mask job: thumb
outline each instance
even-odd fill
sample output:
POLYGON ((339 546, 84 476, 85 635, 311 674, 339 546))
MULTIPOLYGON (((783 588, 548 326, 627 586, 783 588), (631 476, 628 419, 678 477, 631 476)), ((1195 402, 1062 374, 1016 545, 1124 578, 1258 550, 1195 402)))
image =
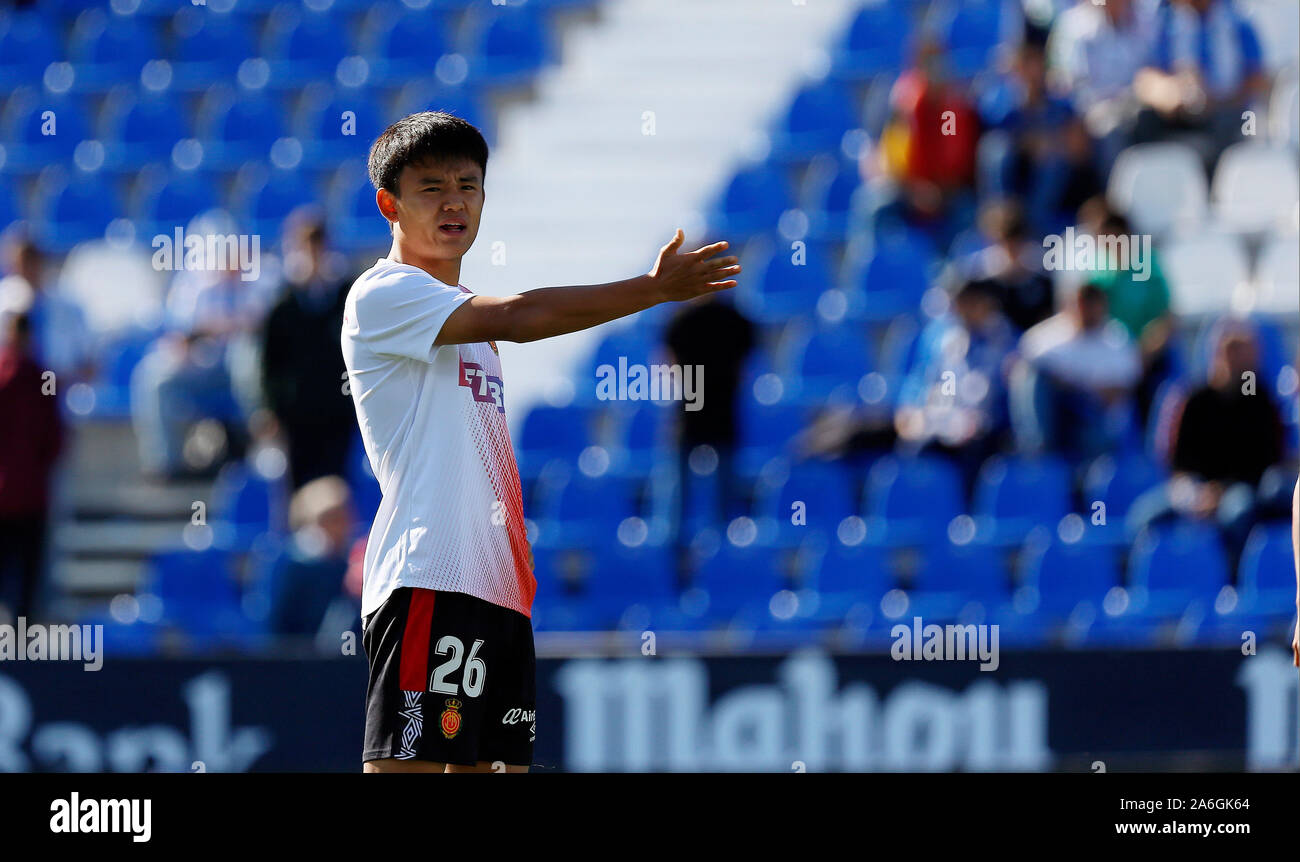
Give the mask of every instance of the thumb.
POLYGON ((684 243, 684 233, 679 227, 675 233, 674 237, 664 248, 665 251, 670 252, 674 252, 684 243))

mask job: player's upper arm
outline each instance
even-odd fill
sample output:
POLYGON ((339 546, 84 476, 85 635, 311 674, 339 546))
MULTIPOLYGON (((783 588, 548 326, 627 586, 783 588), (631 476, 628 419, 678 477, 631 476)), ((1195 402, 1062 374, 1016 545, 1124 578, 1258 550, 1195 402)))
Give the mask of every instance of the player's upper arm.
POLYGON ((504 297, 472 295, 465 301, 460 303, 446 320, 435 342, 436 345, 470 343, 501 340, 508 341, 519 340, 510 322, 516 317, 514 303, 515 297, 504 297))
POLYGON ((388 274, 372 284, 361 285, 354 295, 351 320, 345 332, 378 354, 414 359, 427 362, 431 360, 435 342, 449 317, 473 295, 452 287, 441 285, 415 273, 388 274))

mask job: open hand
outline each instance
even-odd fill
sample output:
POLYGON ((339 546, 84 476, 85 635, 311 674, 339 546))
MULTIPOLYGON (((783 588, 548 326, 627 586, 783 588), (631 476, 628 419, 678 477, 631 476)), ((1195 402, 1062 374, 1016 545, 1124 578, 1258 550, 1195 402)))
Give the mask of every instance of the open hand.
POLYGON ((661 249, 654 266, 648 275, 658 289, 663 301, 680 301, 736 286, 737 281, 728 277, 738 274, 741 270, 737 256, 713 257, 730 246, 725 240, 685 253, 677 252, 684 242, 684 232, 678 228, 673 239, 661 249))

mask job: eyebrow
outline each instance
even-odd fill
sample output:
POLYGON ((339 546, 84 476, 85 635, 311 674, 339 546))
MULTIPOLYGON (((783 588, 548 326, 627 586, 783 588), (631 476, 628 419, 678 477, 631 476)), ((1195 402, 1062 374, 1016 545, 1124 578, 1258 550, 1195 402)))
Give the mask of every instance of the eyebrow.
MULTIPOLYGON (((426 176, 419 178, 418 183, 422 184, 443 182, 445 178, 438 176, 426 176)), ((470 174, 459 177, 456 182, 479 182, 479 174, 470 174)))

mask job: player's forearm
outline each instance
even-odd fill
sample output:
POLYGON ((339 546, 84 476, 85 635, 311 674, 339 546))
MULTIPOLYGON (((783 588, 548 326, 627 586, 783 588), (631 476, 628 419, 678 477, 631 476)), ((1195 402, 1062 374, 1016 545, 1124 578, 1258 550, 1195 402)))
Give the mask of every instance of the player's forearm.
POLYGON ((512 297, 507 307, 507 333, 502 340, 528 342, 582 330, 644 310, 663 301, 663 296, 651 277, 643 276, 597 285, 538 288, 512 297))

